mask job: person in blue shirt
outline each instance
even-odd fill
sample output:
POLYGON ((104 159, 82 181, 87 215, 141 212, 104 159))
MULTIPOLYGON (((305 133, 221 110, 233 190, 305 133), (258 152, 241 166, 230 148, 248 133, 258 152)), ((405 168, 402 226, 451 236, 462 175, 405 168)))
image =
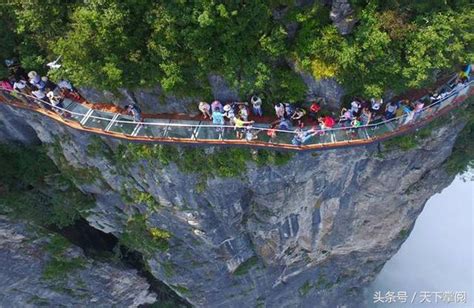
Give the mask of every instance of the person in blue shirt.
POLYGON ((295 134, 292 140, 292 144, 296 146, 300 146, 304 144, 310 139, 314 136, 318 134, 318 132, 316 129, 312 129, 305 131, 304 132, 301 128, 297 128, 295 131, 295 134))
MULTIPOLYGON (((219 108, 215 108, 212 114, 212 120, 214 125, 220 125, 220 126, 224 125, 224 116, 219 108)), ((221 131, 222 129, 222 127, 218 127, 217 130, 217 131, 221 131)))

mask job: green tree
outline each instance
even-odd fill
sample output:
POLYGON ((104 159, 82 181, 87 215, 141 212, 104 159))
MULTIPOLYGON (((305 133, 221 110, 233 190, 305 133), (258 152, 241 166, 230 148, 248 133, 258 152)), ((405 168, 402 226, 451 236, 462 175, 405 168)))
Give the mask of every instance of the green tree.
POLYGON ((460 63, 472 63, 474 60, 474 9, 468 9, 466 13, 460 14, 456 14, 451 12, 435 14, 432 19, 427 22, 409 35, 405 41, 405 48, 404 48, 406 64, 403 70, 403 76, 407 81, 408 87, 419 87, 425 85, 427 81, 432 81, 433 72, 437 70, 448 69, 460 63))
POLYGON ((123 1, 119 2, 96 0, 92 0, 76 8, 71 14, 70 30, 56 42, 51 42, 52 50, 57 54, 63 55, 63 64, 66 69, 65 74, 78 84, 92 86, 99 88, 112 90, 121 87, 130 87, 147 84, 158 81, 147 60, 147 48, 146 43, 149 32, 149 25, 147 21, 148 8, 153 5, 153 1, 123 1))
MULTIPOLYGON (((428 8, 421 5, 425 1, 417 1, 417 5, 403 5, 405 1, 394 1, 354 1, 360 11, 356 14, 359 21, 352 34, 347 36, 341 36, 333 25, 317 22, 312 18, 307 22, 308 15, 296 19, 303 24, 296 41, 295 48, 298 63, 303 69, 311 71, 316 78, 336 77, 352 95, 381 96, 387 88, 399 93, 409 87, 422 87, 433 81, 437 72, 449 69, 461 63, 469 63, 473 61, 474 10, 471 6, 459 7, 462 1, 451 5, 441 5, 428 8), (458 8, 459 12, 452 9, 458 8)), ((317 15, 320 8, 316 7, 312 12, 317 15)))
MULTIPOLYGON (((335 78, 343 84, 349 94, 380 96, 387 88, 399 93, 409 87, 422 87, 432 80, 437 72, 449 69, 456 64, 473 61, 474 10, 467 0, 352 0, 358 22, 352 34, 342 37, 329 19, 329 7, 318 3, 308 6, 296 6, 293 0, 249 1, 228 1, 204 0, 200 1, 106 0, 29 1, 11 0, 8 5, 0 5, 0 54, 2 58, 19 57, 26 69, 34 69, 44 73, 44 64, 62 54, 63 68, 54 72, 53 77, 68 77, 78 86, 90 86, 100 89, 114 90, 118 88, 154 87, 160 84, 164 91, 176 95, 195 96, 210 99, 209 74, 223 75, 227 82, 243 96, 256 92, 264 93, 266 99, 295 101, 304 99, 305 87, 301 79, 286 63, 296 60, 297 68, 311 73, 317 78, 335 78), (297 26, 296 38, 289 37, 288 25, 297 26)), ((5 76, 5 68, 0 73, 5 76)))

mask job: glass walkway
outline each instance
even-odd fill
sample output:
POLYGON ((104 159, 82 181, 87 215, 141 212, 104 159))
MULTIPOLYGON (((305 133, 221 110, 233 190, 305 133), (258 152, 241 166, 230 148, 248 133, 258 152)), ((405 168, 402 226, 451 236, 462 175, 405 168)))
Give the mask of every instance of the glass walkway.
POLYGON ((305 144, 298 146, 292 144, 295 131, 276 130, 276 137, 271 140, 267 133, 269 123, 254 123, 251 128, 257 139, 250 141, 238 139, 233 126, 226 126, 212 125, 210 121, 145 118, 142 122, 135 122, 131 116, 95 109, 93 104, 84 104, 68 99, 64 99, 62 108, 54 107, 49 103, 25 94, 14 91, 0 90, 0 99, 2 103, 19 108, 29 109, 45 115, 73 128, 106 136, 134 141, 161 143, 224 145, 235 145, 296 150, 318 150, 367 144, 387 139, 423 126, 438 116, 447 112, 458 106, 470 96, 474 95, 474 81, 461 85, 454 86, 451 82, 442 86, 438 92, 441 96, 438 101, 432 102, 427 96, 419 99, 425 101, 425 108, 417 112, 412 112, 396 118, 356 128, 344 127, 339 124, 334 128, 316 132, 305 144))

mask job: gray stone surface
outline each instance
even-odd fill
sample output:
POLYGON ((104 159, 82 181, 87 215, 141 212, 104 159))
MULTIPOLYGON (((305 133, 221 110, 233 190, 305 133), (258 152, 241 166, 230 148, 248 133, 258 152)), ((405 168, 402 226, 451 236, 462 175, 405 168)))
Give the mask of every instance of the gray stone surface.
POLYGON ((341 107, 342 99, 345 94, 343 87, 333 78, 317 79, 309 73, 298 69, 296 64, 293 60, 288 60, 288 63, 292 68, 302 79, 307 86, 306 99, 307 101, 311 101, 320 98, 324 98, 324 100, 327 105, 322 107, 339 111, 340 107, 341 107))
POLYGON ((89 88, 81 88, 80 91, 83 96, 89 101, 94 103, 98 102, 103 103, 111 103, 122 107, 131 103, 136 103, 141 107, 143 112, 150 113, 185 113, 194 114, 198 113, 197 104, 201 99, 187 97, 181 98, 164 94, 160 87, 158 85, 156 88, 150 89, 131 90, 121 89, 114 93, 107 91, 101 91, 89 88))
POLYGON ((25 144, 40 144, 41 142, 37 136, 36 132, 29 125, 23 121, 18 121, 17 117, 13 118, 13 119, 6 115, 10 114, 8 111, 11 107, 1 104, 0 105, 0 140, 9 141, 14 141, 19 142, 25 144))
MULTIPOLYGON (((122 107, 131 103, 137 103, 145 113, 177 113, 198 114, 198 103, 204 98, 196 97, 179 97, 165 94, 159 86, 151 89, 142 89, 134 90, 120 89, 115 93, 107 91, 101 91, 89 88, 81 88, 80 91, 87 100, 91 102, 113 103, 118 106, 122 107)), ((229 101, 236 101, 240 100, 237 92, 229 87, 226 81, 220 75, 210 74, 208 80, 211 87, 213 98, 224 102, 229 101)))
POLYGON ((79 258, 83 260, 83 268, 79 268, 69 272, 65 278, 45 279, 42 273, 51 261, 51 255, 45 248, 51 240, 50 235, 43 230, 36 229, 19 222, 14 222, 0 215, 0 259, 1 263, 0 272, 0 307, 36 307, 40 306, 57 307, 137 307, 143 304, 156 302, 156 295, 148 291, 149 286, 145 279, 137 275, 136 271, 109 264, 87 260, 84 256, 81 249, 73 246, 66 250, 64 259, 79 258))
MULTIPOLYGON (((197 105, 204 98, 198 97, 178 97, 164 94, 158 85, 156 88, 150 89, 131 90, 121 89, 114 93, 107 91, 101 91, 89 88, 81 88, 80 91, 89 102, 111 103, 122 107, 131 103, 137 103, 145 113, 185 113, 194 115, 199 113, 197 105)), ((309 73, 297 70, 289 59, 288 61, 290 65, 302 79, 307 87, 306 93, 302 93, 302 99, 312 100, 318 97, 325 98, 330 108, 339 108, 344 91, 341 86, 333 79, 327 79, 317 80, 309 73)), ((223 102, 234 101, 247 101, 248 98, 239 96, 238 92, 230 87, 223 77, 215 74, 210 74, 208 78, 212 93, 212 99, 216 99, 223 102)), ((289 24, 288 27, 293 36, 296 31, 296 24, 289 24)))
POLYGON ((336 27, 341 35, 346 35, 351 33, 353 28, 358 21, 355 15, 355 13, 348 0, 333 0, 331 8, 330 17, 336 27))
MULTIPOLYGON (((136 212, 147 213, 149 225, 168 230, 172 233, 169 250, 165 252, 158 251, 147 261, 153 275, 168 285, 192 304, 199 307, 251 307, 262 304, 267 307, 332 307, 343 304, 347 307, 360 307, 360 289, 372 280, 389 258, 394 255, 412 228, 427 199, 447 186, 452 180, 440 166, 450 154, 456 137, 464 124, 450 121, 433 132, 432 136, 418 141, 419 146, 409 151, 392 150, 379 153, 377 145, 295 155, 287 165, 258 167, 255 163, 249 162, 243 176, 235 178, 208 178, 203 189, 201 175, 181 173, 174 163, 163 167, 157 160, 135 162, 123 167, 105 157, 90 157, 86 150, 91 136, 64 127, 48 119, 23 111, 9 111, 8 117, 29 123, 43 142, 47 144, 59 139, 64 156, 71 164, 82 168, 95 167, 102 173, 93 185, 78 185, 82 190, 93 194, 99 202, 87 219, 96 228, 118 235, 122 232, 129 216, 136 212), (122 198, 133 190, 141 191, 152 195, 162 206, 156 212, 143 204, 127 204, 122 198), (165 263, 173 269, 171 274, 163 269, 165 263), (254 264, 246 271, 242 270, 242 264, 254 264)), ((121 141, 103 139, 113 152, 121 141)))
POLYGON ((210 74, 208 77, 209 82, 211 86, 211 89, 213 94, 213 98, 219 100, 223 102, 232 101, 240 101, 239 95, 238 94, 235 90, 231 89, 225 79, 221 76, 214 74, 210 74))

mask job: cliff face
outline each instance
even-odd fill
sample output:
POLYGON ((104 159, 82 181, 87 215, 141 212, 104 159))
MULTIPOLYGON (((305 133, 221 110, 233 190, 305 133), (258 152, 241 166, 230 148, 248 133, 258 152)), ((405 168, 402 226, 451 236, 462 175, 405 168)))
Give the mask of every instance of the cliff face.
MULTIPOLYGON (((464 124, 451 121, 433 131, 430 137, 418 140, 419 147, 408 151, 381 149, 378 145, 313 153, 295 154, 285 165, 268 164, 260 167, 251 158, 238 177, 217 177, 185 172, 174 162, 164 163, 162 159, 118 160, 116 155, 122 145, 120 141, 95 137, 66 128, 53 121, 32 113, 0 106, 0 122, 28 123, 34 133, 30 138, 39 138, 43 143, 53 145, 49 156, 59 164, 62 156, 76 170, 93 170, 94 177, 87 184, 80 180, 76 183, 79 188, 95 197, 96 205, 86 217, 93 227, 120 237, 129 230, 130 218, 139 214, 145 217, 149 228, 157 228, 169 231, 168 249, 154 250, 147 258, 151 273, 195 306, 234 307, 241 305, 275 307, 332 307, 337 304, 359 307, 358 290, 374 278, 384 264, 398 249, 412 228, 427 199, 447 186, 452 180, 440 166, 450 154, 455 140, 464 124), (91 154, 90 149, 99 143, 101 151, 91 154)), ((15 136, 25 128, 8 125, 8 135, 15 136)), ((207 155, 216 155, 218 148, 206 148, 207 155)), ((194 164, 202 163, 196 156, 194 164)), ((190 149, 180 148, 185 154, 190 149)))
POLYGON ((136 307, 141 304, 152 303, 156 300, 156 295, 148 291, 149 286, 145 279, 138 276, 136 271, 122 268, 118 266, 87 260, 80 249, 69 245, 60 237, 18 222, 14 222, 0 215, 0 258, 2 265, 0 272, 0 302, 2 307, 33 307, 46 305, 52 307, 65 306, 84 306, 93 305, 97 307, 114 306, 123 306, 136 307))
MULTIPOLYGON (((171 95, 166 95, 159 86, 152 89, 142 89, 134 90, 120 89, 116 94, 108 91, 100 91, 89 88, 81 88, 81 92, 88 101, 93 102, 113 102, 122 107, 131 103, 135 103, 141 106, 146 113, 179 113, 196 114, 199 112, 197 106, 198 102, 206 99, 202 97, 178 97, 171 95)), ((320 97, 325 98, 329 107, 338 108, 345 92, 340 84, 334 79, 316 79, 310 74, 295 68, 295 64, 288 60, 288 64, 301 77, 307 88, 305 96, 307 100, 314 100, 320 97)), ((209 75, 209 83, 211 87, 213 98, 223 102, 234 101, 249 101, 248 97, 240 97, 236 91, 230 88, 223 78, 218 75, 209 75)))

